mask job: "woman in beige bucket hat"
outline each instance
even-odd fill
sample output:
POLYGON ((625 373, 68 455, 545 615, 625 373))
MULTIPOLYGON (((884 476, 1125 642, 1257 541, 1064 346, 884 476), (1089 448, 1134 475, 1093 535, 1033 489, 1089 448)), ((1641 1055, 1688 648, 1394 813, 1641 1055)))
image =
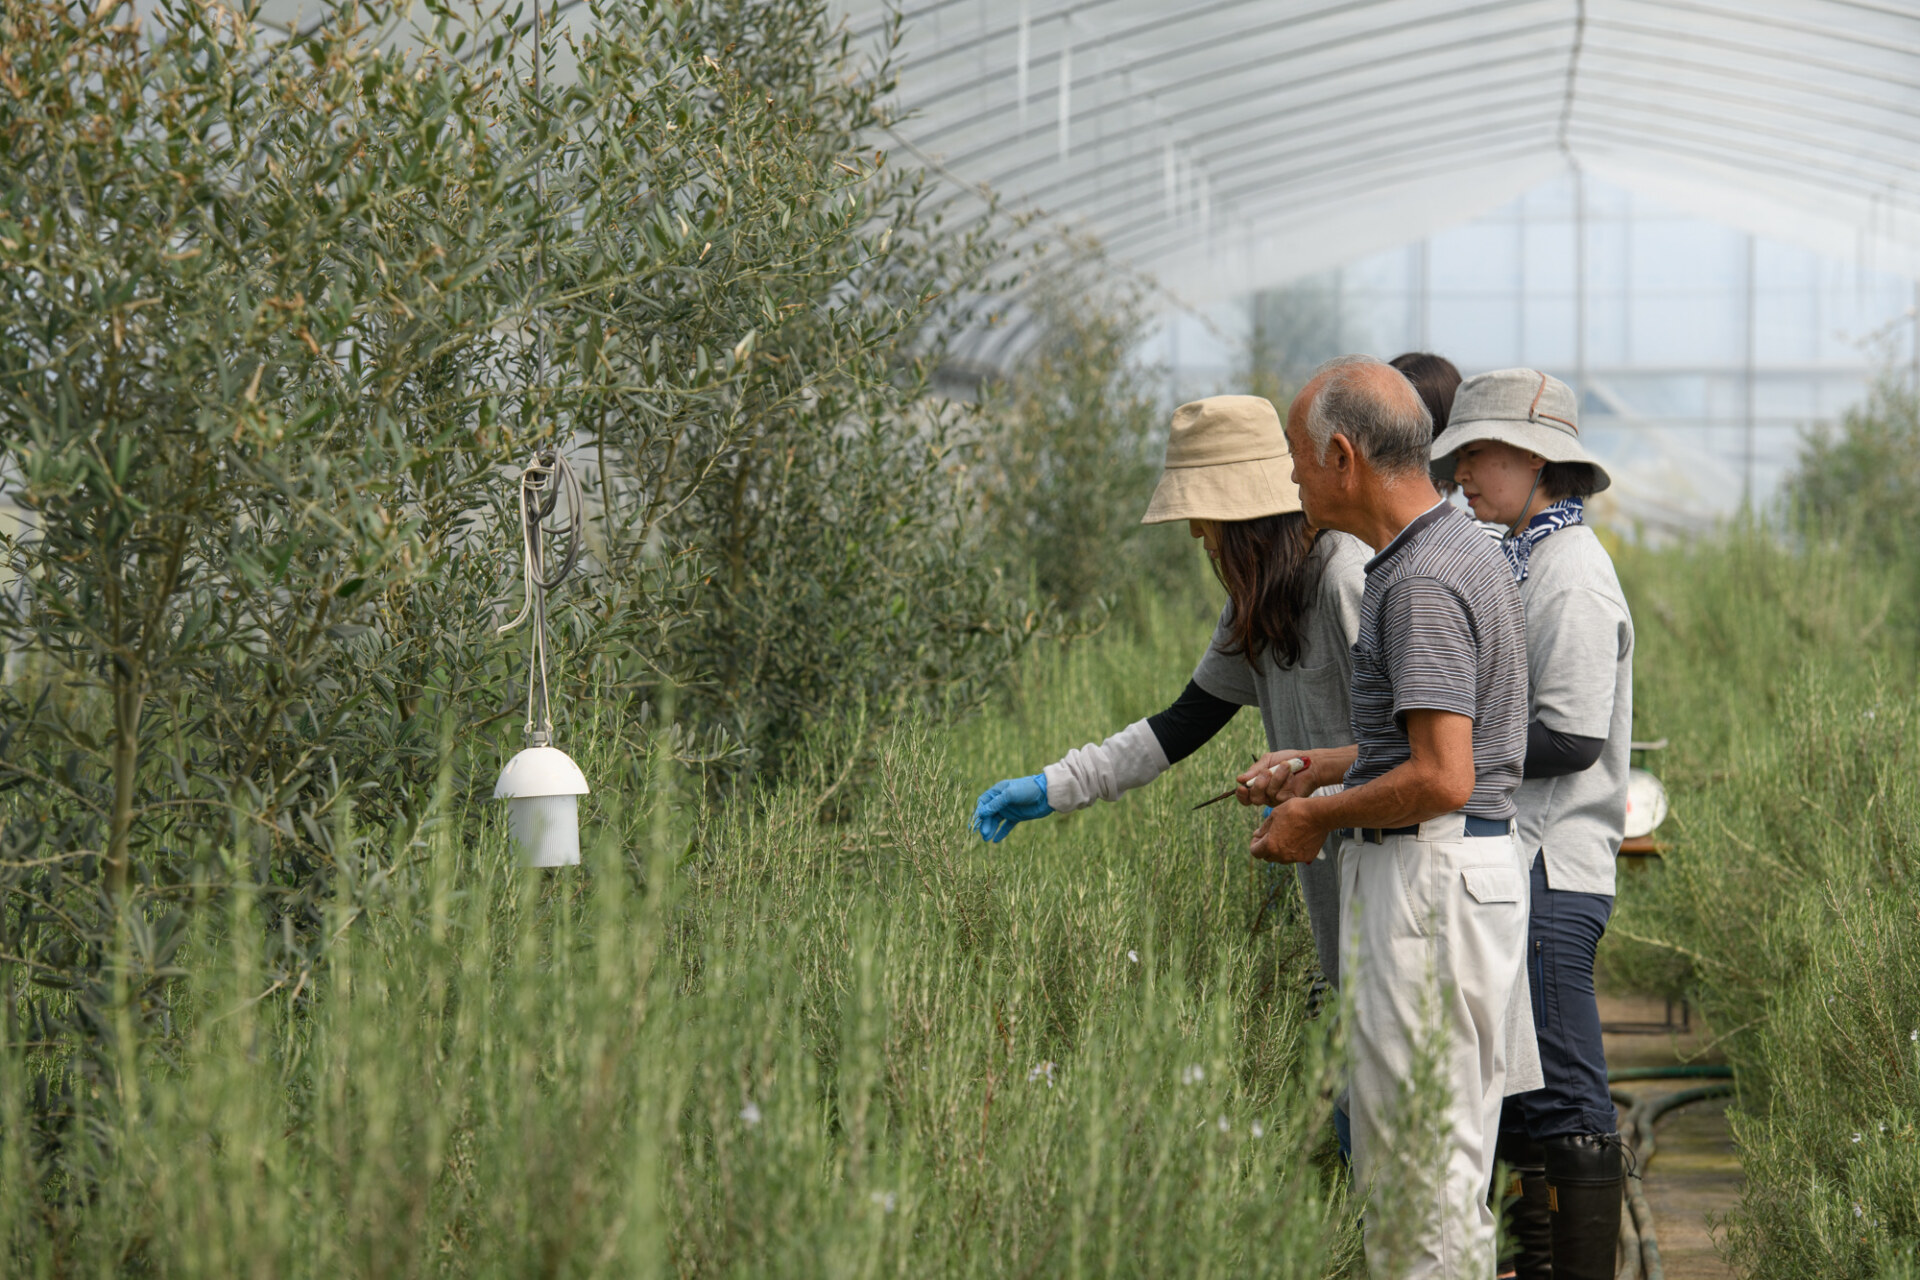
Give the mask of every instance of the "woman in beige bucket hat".
MULTIPOLYGON (((980 797, 973 824, 989 842, 1003 839, 1017 822, 1113 800, 1158 776, 1214 737, 1243 705, 1259 707, 1271 748, 1340 744, 1350 737, 1349 649, 1355 638, 1368 549, 1348 535, 1312 531, 1302 511, 1282 423, 1271 402, 1253 395, 1214 396, 1179 406, 1172 419, 1164 469, 1141 523, 1187 522, 1192 536, 1204 542, 1214 570, 1229 594, 1209 646, 1178 700, 1102 741, 1076 749, 1038 774, 1001 781, 980 797)), ((1298 868, 1321 969, 1329 983, 1337 982, 1339 890, 1336 870, 1326 858, 1298 868)))
POLYGON ((1526 615, 1530 721, 1522 784, 1516 793, 1517 831, 1532 862, 1527 957, 1544 1087, 1506 1099, 1497 1153, 1515 1172, 1520 1193, 1508 1210, 1508 1236, 1519 1246, 1512 1273, 1529 1280, 1550 1275, 1557 1280, 1611 1277, 1622 1201, 1622 1165, 1593 985, 1594 954, 1611 912, 1615 861, 1624 826, 1631 706, 1632 621, 1607 552, 1584 522, 1584 496, 1608 487, 1608 473, 1579 441, 1576 397, 1567 385, 1535 370, 1515 369, 1477 375, 1459 388, 1450 427, 1434 442, 1434 471, 1457 481, 1478 519, 1508 527, 1502 545, 1519 586, 1526 615))

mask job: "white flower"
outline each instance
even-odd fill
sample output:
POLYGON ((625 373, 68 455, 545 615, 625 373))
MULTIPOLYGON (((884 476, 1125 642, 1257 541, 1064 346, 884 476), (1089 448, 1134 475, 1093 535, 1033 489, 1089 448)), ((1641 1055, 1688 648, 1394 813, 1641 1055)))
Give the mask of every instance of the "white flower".
POLYGON ((891 1213, 896 1209, 897 1199, 895 1192, 883 1190, 876 1190, 871 1192, 869 1198, 872 1203, 880 1207, 884 1213, 891 1213))
POLYGON ((1027 1076, 1028 1083, 1044 1079, 1050 1089, 1054 1086, 1054 1073, 1056 1064, 1051 1061, 1044 1061, 1031 1068, 1027 1076))
POLYGON ((1265 1132, 1264 1128, 1260 1122, 1256 1120, 1250 1125, 1250 1135, 1253 1139, 1257 1140, 1264 1137, 1265 1132))
POLYGON ((1912 1042, 1920 1043, 1920 1028, 1910 1030, 1909 1040, 1912 1042))
POLYGON ((1854 1215, 1858 1218, 1864 1217, 1864 1211, 1863 1207, 1859 1202, 1855 1202, 1853 1206, 1854 1215))
POLYGON ((1204 1067, 1198 1064, 1194 1064, 1183 1069, 1179 1081, 1184 1085, 1195 1085, 1201 1083, 1205 1080, 1205 1072, 1204 1067))
POLYGON ((750 1101, 739 1111, 739 1118, 750 1127, 755 1126, 760 1123, 763 1117, 760 1108, 754 1103, 750 1101))
POLYGON ((1137 951, 1130 949, 1126 952, 1128 960, 1135 964, 1139 964, 1139 957, 1137 951))
POLYGON ((1227 1118, 1222 1114, 1217 1119, 1216 1126, 1219 1132, 1226 1134, 1231 1132, 1231 1125, 1227 1118))
POLYGON ((1863 1142, 1863 1136, 1859 1131, 1852 1134, 1851 1141, 1856 1144, 1863 1142))

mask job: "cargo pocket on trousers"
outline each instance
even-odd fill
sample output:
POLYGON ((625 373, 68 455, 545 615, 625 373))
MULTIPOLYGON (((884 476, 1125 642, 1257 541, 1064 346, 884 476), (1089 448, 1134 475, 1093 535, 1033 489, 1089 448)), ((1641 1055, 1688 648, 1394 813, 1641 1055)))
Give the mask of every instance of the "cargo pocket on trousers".
POLYGON ((1465 887, 1474 900, 1482 904, 1505 903, 1517 903, 1523 900, 1524 880, 1518 869, 1511 866, 1466 867, 1462 871, 1465 887))

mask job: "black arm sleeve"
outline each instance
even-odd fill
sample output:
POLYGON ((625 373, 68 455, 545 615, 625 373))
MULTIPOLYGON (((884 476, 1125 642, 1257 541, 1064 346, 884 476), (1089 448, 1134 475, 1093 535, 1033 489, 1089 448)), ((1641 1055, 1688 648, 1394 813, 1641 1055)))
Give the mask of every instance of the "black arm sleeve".
POLYGON ((1171 765, 1186 758, 1214 737, 1232 718, 1240 706, 1217 697, 1190 681, 1178 699, 1165 710, 1148 718, 1149 726, 1171 765))
POLYGON ((1552 730, 1536 720, 1529 723, 1523 777, 1528 779, 1558 777, 1582 771, 1590 767, 1600 758, 1606 739, 1567 734, 1552 730))

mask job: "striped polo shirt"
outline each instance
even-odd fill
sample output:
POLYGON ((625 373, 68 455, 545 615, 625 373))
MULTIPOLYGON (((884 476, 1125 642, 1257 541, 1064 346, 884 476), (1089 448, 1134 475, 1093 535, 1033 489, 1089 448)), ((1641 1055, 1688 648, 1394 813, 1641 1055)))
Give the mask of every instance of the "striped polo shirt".
POLYGON ((1441 710, 1472 718, 1475 788, 1463 811, 1471 815, 1495 819, 1515 816, 1513 794, 1521 780, 1526 743, 1528 684, 1523 605, 1505 558, 1466 512, 1442 501, 1414 520, 1365 566, 1366 579, 1351 678, 1352 731, 1359 752, 1344 781, 1350 786, 1376 779, 1411 758, 1403 717, 1410 710, 1441 710))

